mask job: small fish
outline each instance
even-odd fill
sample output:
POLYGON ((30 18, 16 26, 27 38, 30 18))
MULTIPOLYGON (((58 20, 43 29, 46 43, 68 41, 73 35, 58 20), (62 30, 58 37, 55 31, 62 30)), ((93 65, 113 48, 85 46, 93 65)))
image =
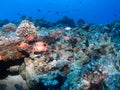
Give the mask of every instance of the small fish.
POLYGON ((117 17, 117 15, 115 14, 112 15, 115 17, 117 17))
POLYGON ((51 11, 52 10, 48 10, 49 14, 51 11))
POLYGON ((34 55, 34 58, 40 58, 41 56, 41 54, 37 54, 39 55, 34 55))
POLYGON ((65 30, 71 30, 73 28, 69 27, 65 27, 65 30))
POLYGON ((17 13, 17 15, 21 15, 21 13, 17 13))
POLYGON ((79 12, 79 9, 74 9, 74 12, 79 12))
POLYGON ((59 11, 57 11, 56 14, 59 14, 59 11))
POLYGON ((75 13, 77 10, 78 9, 74 9, 75 13))
POLYGON ((78 2, 81 4, 82 4, 82 1, 78 2))
POLYGON ((42 10, 38 9, 36 10, 39 12, 42 10))

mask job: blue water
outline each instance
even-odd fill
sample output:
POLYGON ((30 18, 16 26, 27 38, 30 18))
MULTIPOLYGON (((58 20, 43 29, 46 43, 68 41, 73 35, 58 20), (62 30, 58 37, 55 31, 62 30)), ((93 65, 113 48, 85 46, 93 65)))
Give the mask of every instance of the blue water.
POLYGON ((119 20, 120 18, 120 0, 0 0, 0 19, 18 20, 20 20, 23 15, 28 17, 30 16, 33 18, 44 18, 49 21, 55 21, 59 19, 64 16, 67 16, 74 19, 76 21, 80 19, 82 19, 86 21, 86 22, 95 23, 109 23, 114 20, 119 20))

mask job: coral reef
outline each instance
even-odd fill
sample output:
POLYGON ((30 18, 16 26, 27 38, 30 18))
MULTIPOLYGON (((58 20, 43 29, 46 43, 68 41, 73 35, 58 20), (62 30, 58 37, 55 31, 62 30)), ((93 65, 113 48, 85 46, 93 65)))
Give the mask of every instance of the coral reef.
POLYGON ((23 87, 24 90, 27 89, 28 89, 28 88, 25 81, 24 81, 20 75, 15 75, 17 76, 9 76, 4 80, 0 80, 0 85, 4 85, 1 87, 5 88, 2 90, 7 90, 11 89, 12 90, 16 90, 15 85, 21 85, 19 86, 23 87), (5 87, 5 85, 6 85, 6 86, 5 87))
MULTIPOLYGON (((47 21, 43 21, 38 19, 37 21, 33 20, 27 21, 29 20, 23 20, 17 28, 16 33, 6 33, 8 34, 1 33, 0 40, 0 79, 4 79, 0 83, 0 88, 7 90, 10 86, 13 90, 17 89, 24 90, 22 89, 33 90, 98 90, 119 90, 120 84, 119 86, 120 76, 120 56, 119 39, 118 41, 119 35, 120 23, 119 21, 115 21, 109 24, 103 25, 92 25, 87 23, 82 20, 80 20, 75 24, 72 19, 67 18, 69 17, 64 17, 63 19, 57 22, 48 25, 47 21), (7 79, 10 83, 12 78, 13 80, 13 85, 6 83, 8 82, 3 82, 5 77, 1 76, 6 76, 5 73, 9 75, 11 74, 15 75, 13 77, 8 76, 7 79), (13 78, 16 74, 20 76, 18 78, 22 82, 16 82, 13 78), (36 28, 32 22, 29 21, 33 21, 37 27, 36 28), (23 84, 24 81, 24 86, 23 84)), ((8 31, 12 30, 10 26, 7 30, 8 31)))
POLYGON ((5 32, 11 32, 9 31, 15 32, 17 28, 17 26, 16 25, 12 23, 8 23, 8 24, 2 26, 2 30, 5 32))
POLYGON ((36 26, 48 28, 52 27, 54 25, 52 23, 47 21, 43 19, 37 19, 34 21, 35 25, 36 26))
POLYGON ((53 24, 57 25, 61 25, 66 26, 75 27, 75 23, 74 20, 66 16, 63 16, 65 17, 61 17, 63 18, 59 20, 55 23, 53 24))
POLYGON ((11 43, 9 41, 8 45, 7 43, 0 45, 0 52, 1 60, 7 61, 8 60, 16 60, 24 57, 26 55, 23 54, 21 54, 23 53, 19 51, 16 46, 17 46, 17 43, 13 43, 15 42, 11 43))
POLYGON ((119 90, 120 86, 119 84, 120 78, 120 73, 118 72, 114 72, 112 73, 107 77, 105 78, 102 84, 103 84, 102 89, 100 90, 119 90))
POLYGON ((36 28, 33 23, 27 20, 23 20, 18 27, 16 31, 16 34, 21 38, 25 40, 27 40, 27 37, 28 39, 30 35, 35 35, 35 37, 37 33, 36 28))

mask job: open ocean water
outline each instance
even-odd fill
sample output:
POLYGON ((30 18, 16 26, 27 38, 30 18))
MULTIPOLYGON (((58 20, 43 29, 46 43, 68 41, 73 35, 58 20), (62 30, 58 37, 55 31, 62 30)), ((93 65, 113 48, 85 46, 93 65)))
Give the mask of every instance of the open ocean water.
POLYGON ((120 19, 120 7, 119 5, 120 1, 118 0, 96 0, 98 1, 92 0, 57 0, 34 0, 16 0, 12 1, 8 0, 1 0, 0 3, 1 3, 0 8, 0 19, 21 20, 21 16, 25 16, 35 18, 43 18, 43 17, 47 20, 51 21, 55 21, 59 19, 64 16, 67 16, 74 19, 76 21, 80 19, 82 19, 88 22, 93 23, 108 23, 114 20, 116 20, 120 19))

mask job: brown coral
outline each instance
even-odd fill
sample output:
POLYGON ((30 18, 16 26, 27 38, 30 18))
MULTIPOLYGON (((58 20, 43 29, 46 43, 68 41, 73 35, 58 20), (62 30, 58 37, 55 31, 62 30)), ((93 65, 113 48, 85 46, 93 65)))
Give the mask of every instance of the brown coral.
POLYGON ((36 28, 33 23, 27 20, 23 20, 18 27, 16 31, 16 34, 22 39, 28 40, 27 39, 30 37, 28 36, 35 35, 36 37, 37 33, 36 28))
POLYGON ((6 44, 0 45, 0 60, 8 61, 9 60, 13 60, 20 59, 25 56, 22 54, 23 53, 19 51, 16 46, 17 43, 9 43, 11 44, 6 44))

